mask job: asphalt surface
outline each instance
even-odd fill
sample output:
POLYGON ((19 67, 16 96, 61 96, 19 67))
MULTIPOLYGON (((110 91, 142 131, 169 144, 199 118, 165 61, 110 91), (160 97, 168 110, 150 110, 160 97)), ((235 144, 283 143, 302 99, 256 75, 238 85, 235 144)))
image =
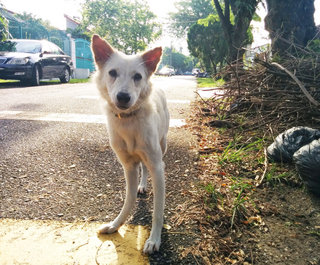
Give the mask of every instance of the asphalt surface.
MULTIPOLYGON (((0 187, 1 193, 0 218, 39 220, 55 220, 71 222, 78 221, 110 221, 120 211, 124 197, 124 182, 122 169, 109 146, 107 133, 99 103, 98 94, 94 84, 86 83, 84 84, 58 84, 35 87, 27 87, 11 85, 0 85, 0 187)), ((170 227, 174 227, 173 218, 176 207, 185 200, 183 190, 188 189, 191 180, 196 178, 193 168, 194 158, 192 147, 194 139, 185 126, 180 127, 188 117, 190 112, 190 102, 195 98, 196 80, 192 77, 178 76, 174 77, 155 77, 153 81, 155 87, 160 87, 166 91, 171 119, 178 122, 170 127, 168 139, 168 151, 165 158, 167 191, 165 217, 165 223, 170 227)), ((177 254, 177 248, 187 245, 188 237, 173 233, 164 235, 160 252, 150 257, 150 263, 158 264, 190 263, 189 261, 181 262, 177 254)), ((150 192, 137 200, 137 206, 128 223, 144 225, 151 225, 152 193, 150 192)))

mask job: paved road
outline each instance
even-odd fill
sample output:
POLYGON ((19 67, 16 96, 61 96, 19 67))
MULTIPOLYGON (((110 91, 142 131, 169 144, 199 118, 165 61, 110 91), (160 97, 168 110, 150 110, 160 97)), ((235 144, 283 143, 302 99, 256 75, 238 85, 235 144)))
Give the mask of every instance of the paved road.
MULTIPOLYGON (((122 170, 108 144, 108 139, 103 116, 100 109, 97 91, 93 83, 84 84, 60 84, 35 87, 0 87, 0 187, 1 193, 0 218, 6 218, 36 220, 55 220, 72 222, 77 221, 103 221, 112 219, 119 211, 123 203, 124 191, 124 183, 122 170)), ((195 81, 193 77, 154 77, 154 86, 165 90, 172 119, 168 142, 169 148, 165 159, 167 175, 167 191, 166 222, 169 223, 179 202, 183 202, 183 197, 179 193, 190 174, 193 163, 190 148, 192 141, 186 128, 182 127, 189 114, 189 104, 194 99, 195 81)), ((150 193, 137 202, 137 208, 129 223, 147 225, 151 223, 151 210, 152 194, 150 193)), ((164 239, 163 250, 158 259, 163 255, 174 258, 175 254, 173 238, 164 239)))

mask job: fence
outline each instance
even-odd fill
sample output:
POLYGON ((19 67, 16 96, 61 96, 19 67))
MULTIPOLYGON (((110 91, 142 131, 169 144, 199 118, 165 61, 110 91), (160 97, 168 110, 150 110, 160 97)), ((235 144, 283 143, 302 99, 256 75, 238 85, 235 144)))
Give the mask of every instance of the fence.
POLYGON ((87 41, 83 39, 75 39, 76 60, 76 68, 89 69, 90 71, 91 72, 95 70, 92 54, 90 47, 90 42, 87 41))

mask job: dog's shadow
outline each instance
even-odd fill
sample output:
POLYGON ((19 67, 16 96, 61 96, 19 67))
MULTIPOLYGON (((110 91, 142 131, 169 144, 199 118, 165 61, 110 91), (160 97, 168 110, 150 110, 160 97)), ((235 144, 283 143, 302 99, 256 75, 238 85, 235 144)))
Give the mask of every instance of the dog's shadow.
POLYGON ((152 203, 153 199, 152 192, 147 192, 143 194, 138 193, 137 202, 135 210, 133 211, 133 215, 130 221, 130 223, 137 225, 141 225, 146 226, 150 225, 152 221, 152 203))
MULTIPOLYGON (((153 196, 151 191, 143 194, 138 194, 136 208, 132 217, 130 221, 131 224, 140 225, 148 227, 148 230, 151 231, 152 217, 153 203, 152 205, 153 200, 153 196)), ((171 264, 167 261, 173 260, 169 257, 179 254, 172 252, 173 248, 168 238, 168 233, 165 232, 168 231, 164 228, 162 229, 160 250, 149 255, 150 264, 171 264)), ((166 224, 166 217, 164 220, 164 224, 166 224)))

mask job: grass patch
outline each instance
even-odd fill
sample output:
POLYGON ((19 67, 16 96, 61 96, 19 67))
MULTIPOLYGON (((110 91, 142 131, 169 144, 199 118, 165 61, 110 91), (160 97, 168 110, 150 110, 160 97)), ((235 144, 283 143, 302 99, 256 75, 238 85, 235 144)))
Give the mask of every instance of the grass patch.
MULTIPOLYGON (((90 78, 85 78, 87 79, 70 79, 70 84, 81 83, 86 83, 90 81, 90 78)), ((40 84, 51 84, 49 83, 56 84, 61 83, 60 80, 56 79, 52 80, 46 80, 40 81, 40 84)), ((5 83, 11 84, 16 83, 20 83, 20 81, 16 80, 6 80, 0 79, 0 84, 7 84, 5 83)))
POLYGON ((14 80, 6 80, 0 79, 0 83, 13 83, 18 82, 20 81, 14 80))
POLYGON ((90 78, 85 78, 87 79, 72 79, 71 78, 70 83, 74 84, 72 83, 86 83, 90 81, 90 78))
POLYGON ((226 82, 222 79, 215 80, 211 78, 197 78, 198 87, 200 88, 207 87, 220 87, 224 85, 225 83, 226 82))
POLYGON ((247 157, 249 156, 251 157, 249 158, 254 160, 252 154, 253 151, 256 155, 259 151, 263 150, 263 143, 264 143, 263 139, 259 139, 255 141, 247 143, 242 143, 241 145, 241 138, 243 137, 238 137, 240 138, 231 141, 230 140, 228 145, 221 155, 219 159, 220 164, 228 162, 230 163, 234 163, 242 161, 247 157))
POLYGON ((248 201, 252 201, 250 197, 253 189, 253 185, 252 183, 248 183, 242 179, 238 178, 233 180, 234 182, 231 186, 231 191, 233 192, 234 196, 232 211, 231 223, 230 228, 232 228, 234 224, 236 216, 237 216, 241 219, 245 219, 245 218, 247 214, 247 208, 246 204, 248 201))
MULTIPOLYGON (((87 79, 70 79, 69 83, 71 84, 80 83, 86 83, 90 81, 90 78, 85 78, 87 79)), ((50 80, 40 81, 40 83, 42 83, 47 84, 52 83, 54 84, 61 83, 60 80, 56 79, 54 80, 50 80)))
POLYGON ((282 183, 286 183, 299 186, 299 179, 294 169, 289 168, 284 165, 279 164, 275 163, 272 163, 265 177, 266 182, 270 183, 272 185, 276 185, 282 183))

